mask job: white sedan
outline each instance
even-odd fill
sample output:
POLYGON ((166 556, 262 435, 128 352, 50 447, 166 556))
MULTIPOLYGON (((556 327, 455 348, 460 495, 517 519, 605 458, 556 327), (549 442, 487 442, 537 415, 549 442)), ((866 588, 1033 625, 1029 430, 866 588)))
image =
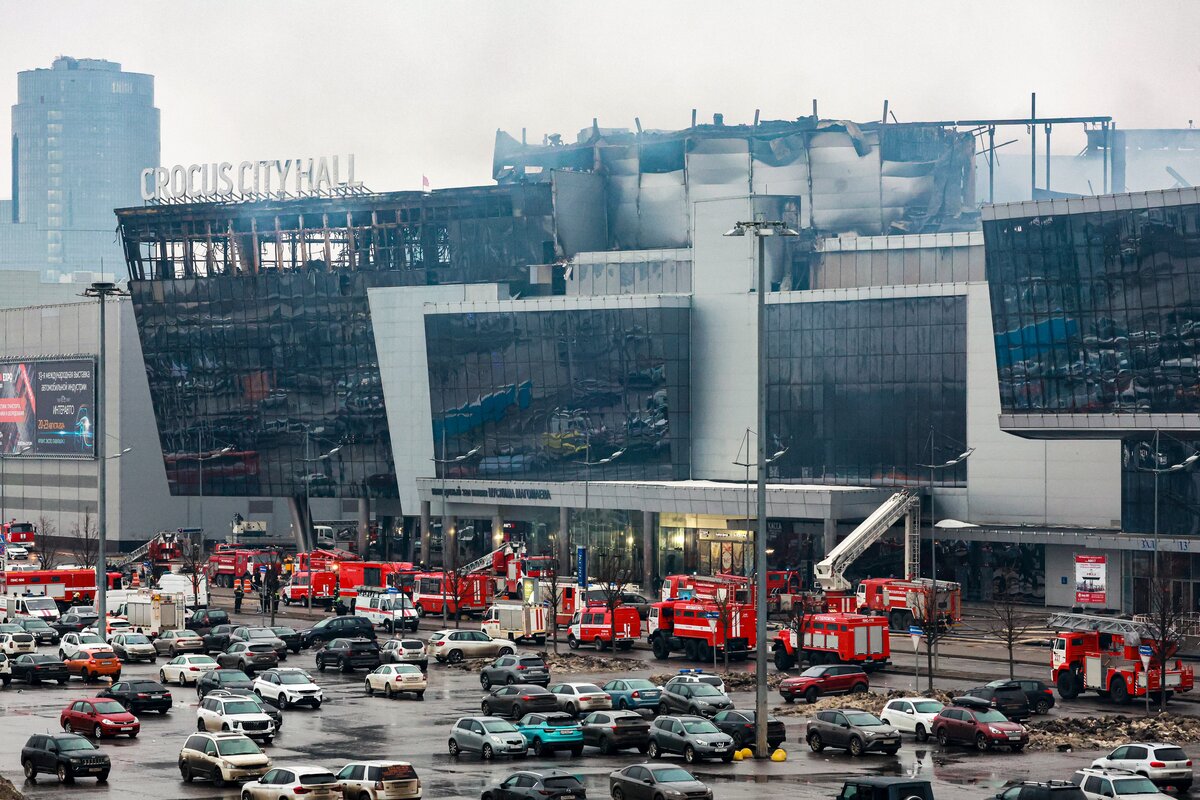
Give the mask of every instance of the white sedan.
POLYGON ((196 684, 203 674, 217 668, 218 664, 211 656, 199 654, 183 654, 170 660, 160 668, 159 676, 162 683, 175 683, 181 686, 188 684, 196 684))
POLYGON ((880 718, 902 732, 915 734, 918 741, 926 741, 933 732, 933 720, 942 710, 944 705, 935 699, 924 697, 907 697, 890 700, 881 711, 880 718))
POLYGON ((314 683, 310 675, 301 668, 277 668, 261 672, 256 676, 252 687, 255 693, 263 699, 271 702, 278 707, 286 709, 296 705, 310 705, 315 709, 320 707, 323 701, 323 691, 320 686, 314 683))
POLYGON ((427 681, 424 673, 416 666, 409 664, 385 664, 378 667, 365 677, 365 688, 368 695, 373 694, 377 691, 382 691, 389 699, 398 693, 414 693, 417 699, 422 700, 427 687, 427 681))
POLYGON ((589 712, 599 710, 610 710, 613 706, 611 696, 598 686, 590 683, 561 683, 549 685, 549 691, 554 694, 560 710, 573 715, 577 715, 581 712, 589 712))
POLYGON ((342 796, 341 785, 333 773, 321 766, 309 764, 288 764, 274 767, 256 781, 248 782, 242 786, 241 796, 242 800, 333 800, 342 796))
POLYGON ((111 646, 93 632, 86 632, 80 633, 70 632, 63 635, 59 647, 59 658, 64 661, 73 658, 80 652, 105 651, 111 651, 111 646))

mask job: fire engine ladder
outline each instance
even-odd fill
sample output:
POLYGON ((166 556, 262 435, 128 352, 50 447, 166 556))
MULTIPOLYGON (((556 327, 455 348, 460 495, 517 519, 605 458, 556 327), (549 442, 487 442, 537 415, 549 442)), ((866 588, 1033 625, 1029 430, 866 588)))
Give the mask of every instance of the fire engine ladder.
POLYGON ((906 578, 915 578, 919 573, 919 528, 918 519, 920 499, 916 493, 904 490, 894 494, 869 516, 822 560, 814 568, 816 580, 824 591, 848 592, 853 588, 844 575, 845 571, 867 548, 878 540, 901 518, 905 518, 905 546, 906 578))
POLYGON ((463 568, 463 574, 471 574, 483 571, 491 567, 495 556, 499 554, 503 554, 507 555, 511 554, 515 555, 524 553, 525 548, 523 544, 504 543, 504 545, 478 559, 467 564, 463 568))
POLYGON ((167 532, 160 532, 153 537, 141 546, 117 560, 114 564, 110 562, 116 570, 120 570, 133 563, 142 561, 148 554, 153 544, 162 539, 167 532))
POLYGON ((1124 635, 1132 635, 1141 638, 1154 639, 1152 628, 1144 623, 1132 620, 1074 613, 1061 612, 1050 614, 1048 624, 1051 629, 1124 635))

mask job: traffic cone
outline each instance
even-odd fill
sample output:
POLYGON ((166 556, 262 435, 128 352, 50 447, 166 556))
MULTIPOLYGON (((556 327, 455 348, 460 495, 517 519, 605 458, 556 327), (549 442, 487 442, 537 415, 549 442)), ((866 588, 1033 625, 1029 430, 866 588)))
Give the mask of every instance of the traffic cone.
POLYGON ((131 587, 135 589, 140 587, 140 574, 135 570, 132 574, 131 587))

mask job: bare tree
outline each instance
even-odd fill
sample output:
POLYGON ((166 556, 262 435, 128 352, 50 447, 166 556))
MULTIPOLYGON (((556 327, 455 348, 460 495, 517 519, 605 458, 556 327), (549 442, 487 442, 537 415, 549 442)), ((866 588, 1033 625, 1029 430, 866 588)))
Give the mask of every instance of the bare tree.
POLYGON ((42 515, 37 519, 37 550, 40 568, 48 570, 57 568, 62 562, 62 543, 55 524, 49 517, 42 515))
POLYGON ((950 629, 947 623, 945 609, 947 602, 945 591, 939 592, 934 582, 930 582, 930 587, 924 590, 911 592, 909 598, 909 605, 913 618, 914 624, 922 630, 927 653, 927 686, 930 693, 934 692, 935 664, 934 655, 938 642, 949 634, 950 629))
POLYGON ((1005 646, 1008 656, 1008 668, 1010 681, 1015 678, 1015 647, 1034 630, 1042 626, 1045 616, 1036 618, 1029 614, 1008 595, 1002 598, 993 600, 992 604, 985 608, 982 629, 1005 646))
MULTIPOLYGON (((1151 668, 1158 670, 1160 687, 1164 687, 1167 682, 1168 660, 1176 654, 1185 631, 1185 625, 1188 615, 1184 607, 1181 596, 1174 592, 1173 580, 1158 576, 1151 581, 1149 611, 1144 617, 1150 638, 1149 644, 1153 650, 1151 668)), ((1156 693, 1160 711, 1165 711, 1168 692, 1161 689, 1156 693)))
POLYGON ((548 560, 543 570, 542 583, 543 601, 549 604, 548 619, 553 652, 558 654, 558 610, 562 601, 564 592, 556 560, 548 560), (544 595, 548 593, 548 598, 544 595))
POLYGON ((788 624, 794 643, 794 654, 789 656, 782 645, 775 645, 775 665, 781 671, 785 671, 801 664, 805 659, 804 644, 804 634, 806 621, 809 615, 823 610, 821 598, 813 596, 807 593, 795 593, 793 597, 793 601, 788 624))
POLYGON ((90 511, 85 511, 82 518, 82 522, 78 521, 72 524, 70 535, 70 553, 77 562, 86 567, 95 567, 98 556, 99 546, 97 525, 90 511))
POLYGON ((179 545, 181 573, 187 576, 191 582, 193 606, 198 606, 200 589, 204 581, 206 565, 201 544, 196 538, 180 536, 179 545))
MULTIPOLYGON (((617 638, 616 634, 617 626, 615 609, 622 603, 623 595, 633 580, 634 574, 632 559, 621 553, 600 554, 597 560, 596 580, 603 594, 605 606, 609 613, 610 623, 610 643, 615 647, 617 638)), ((597 638, 597 646, 603 648, 603 643, 597 638)))

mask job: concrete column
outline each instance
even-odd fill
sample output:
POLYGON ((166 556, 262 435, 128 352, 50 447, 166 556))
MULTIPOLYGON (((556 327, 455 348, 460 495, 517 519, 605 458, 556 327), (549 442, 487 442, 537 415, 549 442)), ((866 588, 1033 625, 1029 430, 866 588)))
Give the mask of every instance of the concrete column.
POLYGON ((368 533, 370 525, 370 509, 368 497, 358 499, 357 518, 357 553, 366 561, 366 554, 368 538, 368 533))
POLYGON ((430 501, 421 501, 420 506, 420 539, 419 560, 421 564, 427 567, 430 560, 431 532, 431 505, 430 501))
POLYGON ((656 515, 653 511, 642 511, 643 543, 643 565, 642 590, 648 597, 652 591, 655 568, 656 515))
POLYGON ((823 536, 823 551, 821 558, 826 557, 837 544, 837 531, 838 519, 826 518, 824 521, 823 536))
POLYGON ((498 549, 503 544, 503 515, 500 509, 497 509, 497 512, 492 515, 491 525, 492 527, 492 550, 498 549))
POLYGON ((559 530, 557 535, 558 551, 558 572, 560 576, 568 576, 570 572, 570 537, 568 528, 569 520, 569 509, 564 506, 559 508, 559 530))
POLYGON ((287 501, 292 525, 293 534, 298 553, 310 550, 307 539, 308 520, 301 506, 302 498, 289 497, 287 501))

